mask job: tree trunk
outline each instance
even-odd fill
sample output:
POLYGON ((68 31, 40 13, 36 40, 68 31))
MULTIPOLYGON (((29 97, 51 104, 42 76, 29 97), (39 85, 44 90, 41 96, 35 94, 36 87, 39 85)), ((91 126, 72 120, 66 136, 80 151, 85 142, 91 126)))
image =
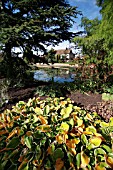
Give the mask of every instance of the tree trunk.
POLYGON ((11 45, 8 43, 6 43, 5 48, 5 58, 6 60, 10 60, 11 56, 12 56, 11 53, 11 45))

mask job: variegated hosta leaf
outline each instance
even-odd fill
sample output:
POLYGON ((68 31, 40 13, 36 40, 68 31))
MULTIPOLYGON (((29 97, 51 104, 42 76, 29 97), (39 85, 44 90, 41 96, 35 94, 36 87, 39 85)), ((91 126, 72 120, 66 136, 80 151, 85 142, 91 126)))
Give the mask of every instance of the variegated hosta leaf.
POLYGON ((44 125, 48 124, 48 121, 45 119, 46 118, 40 115, 39 118, 40 120, 42 125, 43 125, 46 124, 44 125))
POLYGON ((93 116, 90 114, 88 112, 85 118, 88 120, 93 120, 93 116))
POLYGON ((91 135, 96 133, 97 131, 95 127, 93 126, 88 126, 84 132, 84 134, 91 135))
POLYGON ((49 113, 50 109, 49 105, 46 105, 44 108, 44 114, 47 115, 49 113))
POLYGON ((66 122, 62 122, 60 127, 63 131, 67 132, 69 130, 69 126, 66 122))
POLYGON ((34 112, 38 115, 42 115, 43 113, 43 111, 38 107, 37 106, 34 110, 34 112))
POLYGON ((110 118, 109 126, 112 126, 113 128, 113 117, 110 118))
POLYGON ((64 119, 69 117, 71 112, 72 112, 72 107, 66 107, 68 108, 63 108, 60 113, 63 117, 64 119))
POLYGON ((70 139, 66 140, 66 145, 70 148, 75 148, 76 146, 80 141, 79 139, 75 138, 74 139, 70 139))
POLYGON ((113 169, 113 157, 107 156, 105 156, 106 162, 108 164, 111 169, 113 169))
POLYGON ((93 137, 89 139, 89 142, 95 146, 93 147, 99 147, 102 141, 101 137, 93 136, 93 137))
POLYGON ((104 122, 100 122, 100 125, 102 128, 110 126, 109 125, 109 123, 104 122))
POLYGON ((82 126, 83 122, 83 120, 78 118, 77 117, 77 121, 75 122, 77 122, 77 126, 82 126))
POLYGON ((68 135, 66 134, 59 134, 56 136, 56 140, 59 144, 66 143, 67 138, 68 140, 68 135))
POLYGON ((95 170, 106 170, 106 167, 104 167, 99 164, 97 166, 96 164, 95 170))
POLYGON ((28 103, 20 102, 13 107, 12 110, 7 110, 0 114, 0 169, 2 164, 6 164, 3 166, 7 169, 9 165, 9 162, 13 164, 8 168, 15 168, 20 170, 35 169, 47 169, 47 170, 56 168, 57 170, 76 169, 93 170, 91 169, 100 170, 109 169, 109 168, 113 169, 113 155, 112 140, 113 136, 112 132, 113 124, 113 118, 111 118, 109 123, 103 122, 96 113, 88 113, 88 111, 83 110, 77 106, 73 106, 73 102, 69 99, 59 98, 51 98, 44 100, 37 99, 33 98, 35 99, 30 99, 28 103), (103 131, 109 134, 109 142, 105 139, 103 131))
POLYGON ((90 157, 88 157, 82 150, 81 155, 81 168, 87 168, 85 167, 89 164, 90 160, 90 157))

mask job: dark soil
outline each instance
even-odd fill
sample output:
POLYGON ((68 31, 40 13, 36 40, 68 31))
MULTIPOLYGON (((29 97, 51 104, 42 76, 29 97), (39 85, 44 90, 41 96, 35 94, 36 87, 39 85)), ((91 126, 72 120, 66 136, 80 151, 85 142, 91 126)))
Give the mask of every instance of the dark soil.
MULTIPOLYGON (((107 122, 112 115, 113 117, 113 102, 106 102, 102 101, 102 97, 101 94, 93 93, 85 93, 83 94, 79 92, 72 92, 71 94, 67 94, 66 97, 68 97, 72 99, 77 105, 78 106, 82 107, 82 108, 92 112, 94 111, 98 113, 100 115, 101 115, 107 122)), ((12 105, 15 105, 18 101, 22 100, 27 101, 29 98, 38 97, 38 94, 36 97, 35 92, 34 94, 37 84, 32 84, 23 88, 10 88, 8 92, 10 99, 10 100, 6 105, 5 103, 1 109, 0 107, 0 112, 1 112, 6 109, 11 109, 12 105)), ((41 99, 45 99, 47 97, 45 96, 46 97, 41 97, 41 99)), ((48 86, 51 84, 47 83, 48 86)), ((41 85, 46 85, 42 83, 41 85)), ((39 83, 38 85, 40 85, 39 83)))

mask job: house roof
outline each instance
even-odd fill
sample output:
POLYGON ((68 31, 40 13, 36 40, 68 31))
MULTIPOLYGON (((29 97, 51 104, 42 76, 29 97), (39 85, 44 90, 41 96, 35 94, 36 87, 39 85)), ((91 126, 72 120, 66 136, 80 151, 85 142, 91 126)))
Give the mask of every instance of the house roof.
POLYGON ((72 50, 70 49, 58 49, 60 50, 55 50, 57 56, 58 55, 64 54, 68 54, 72 53, 72 50))

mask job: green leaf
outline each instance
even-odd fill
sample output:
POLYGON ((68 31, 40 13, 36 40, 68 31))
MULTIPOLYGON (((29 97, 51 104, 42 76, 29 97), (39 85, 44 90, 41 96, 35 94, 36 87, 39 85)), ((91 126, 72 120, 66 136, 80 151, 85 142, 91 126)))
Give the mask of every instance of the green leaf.
POLYGON ((44 137, 44 133, 40 132, 41 131, 37 131, 34 133, 34 137, 37 139, 40 139, 44 137))
POLYGON ((80 168, 81 162, 81 154, 79 152, 76 156, 77 168, 78 170, 80 168))
POLYGON ((57 160, 59 158, 63 158, 64 157, 64 153, 61 148, 57 148, 54 152, 54 159, 57 160))
POLYGON ((112 153, 112 150, 109 146, 105 145, 100 146, 108 152, 108 153, 112 153))
POLYGON ((88 143, 88 141, 86 135, 82 134, 81 137, 81 142, 84 144, 82 145, 87 145, 88 143))
POLYGON ((97 148, 96 150, 95 148, 94 154, 97 155, 103 155, 107 153, 101 148, 97 148))
POLYGON ((0 170, 5 170, 5 167, 8 161, 7 159, 6 161, 2 162, 0 162, 0 170))
POLYGON ((17 165, 12 165, 6 170, 17 170, 17 165))
POLYGON ((111 101, 113 101, 113 95, 111 95, 110 98, 111 101))
POLYGON ((44 115, 47 115, 48 114, 50 110, 49 105, 46 105, 44 108, 44 115))
POLYGON ((25 136, 25 143, 28 148, 31 149, 32 140, 33 140, 32 136, 25 136))
POLYGON ((67 155, 69 159, 70 164, 72 161, 73 163, 73 155, 69 152, 68 151, 67 155))
POLYGON ((20 143, 20 139, 17 137, 13 137, 6 147, 7 148, 16 148, 20 143))

